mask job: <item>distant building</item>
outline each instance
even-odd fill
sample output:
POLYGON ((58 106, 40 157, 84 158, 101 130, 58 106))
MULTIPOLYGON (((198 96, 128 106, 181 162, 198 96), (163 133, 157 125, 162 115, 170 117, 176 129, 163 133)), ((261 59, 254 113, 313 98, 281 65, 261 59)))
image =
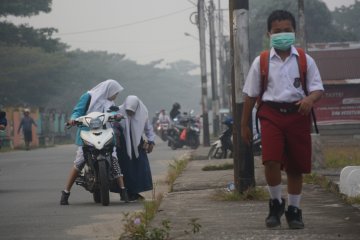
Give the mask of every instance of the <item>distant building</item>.
POLYGON ((325 134, 347 135, 350 134, 360 136, 360 43, 323 43, 321 44, 309 44, 308 52, 315 60, 324 83, 325 93, 321 100, 316 104, 315 109, 318 124, 325 134))

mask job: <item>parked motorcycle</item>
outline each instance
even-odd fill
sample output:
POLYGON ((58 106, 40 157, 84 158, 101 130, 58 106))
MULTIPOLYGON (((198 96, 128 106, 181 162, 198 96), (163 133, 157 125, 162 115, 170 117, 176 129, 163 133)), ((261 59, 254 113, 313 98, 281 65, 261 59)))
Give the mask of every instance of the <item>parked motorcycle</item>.
POLYGON ((99 203, 101 202, 103 206, 109 205, 109 191, 119 193, 120 191, 115 179, 112 176, 111 162, 112 154, 115 142, 114 139, 114 132, 111 126, 109 127, 107 123, 110 123, 116 121, 120 121, 123 117, 120 115, 113 112, 107 113, 93 112, 74 120, 76 124, 80 129, 80 136, 83 141, 83 150, 85 161, 85 166, 79 176, 75 181, 76 184, 81 186, 93 194, 94 202, 99 203), (85 126, 88 129, 84 129, 85 126))
MULTIPOLYGON (((232 140, 233 132, 232 133, 233 126, 233 122, 232 118, 228 118, 222 123, 227 126, 227 129, 223 131, 218 140, 217 140, 213 143, 212 143, 208 154, 208 158, 209 160, 214 159, 222 159, 230 157, 231 158, 232 157, 233 149, 233 144, 232 140)), ((260 156, 261 154, 261 134, 254 134, 252 144, 252 148, 254 156, 260 156)))
POLYGON ((200 133, 199 122, 195 117, 186 115, 178 118, 175 118, 173 126, 167 130, 168 147, 169 145, 173 151, 178 148, 182 148, 184 146, 188 146, 192 149, 198 148, 200 144, 200 133))
POLYGON ((223 159, 228 157, 232 157, 233 145, 232 141, 233 125, 233 120, 232 118, 228 118, 222 123, 227 127, 222 133, 218 139, 213 143, 212 143, 208 154, 208 158, 209 160, 214 159, 223 159))

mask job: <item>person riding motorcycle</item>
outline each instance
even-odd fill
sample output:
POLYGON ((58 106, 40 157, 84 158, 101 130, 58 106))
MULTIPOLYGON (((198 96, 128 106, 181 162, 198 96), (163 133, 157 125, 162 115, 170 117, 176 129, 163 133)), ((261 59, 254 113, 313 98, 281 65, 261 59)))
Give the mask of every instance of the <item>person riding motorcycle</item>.
POLYGON ((161 109, 158 117, 158 123, 165 123, 169 124, 171 123, 171 119, 170 118, 166 113, 165 109, 161 109))
MULTIPOLYGON (((74 108, 71 116, 71 120, 69 120, 68 125, 74 126, 76 118, 87 114, 93 112, 103 112, 110 108, 110 107, 114 105, 114 101, 117 96, 124 88, 115 80, 110 79, 100 83, 96 86, 82 95, 80 99, 74 108)), ((85 165, 85 160, 82 147, 83 143, 80 137, 80 129, 78 129, 76 140, 76 143, 78 146, 76 153, 76 158, 74 162, 74 165, 71 169, 66 183, 65 188, 61 193, 60 205, 69 205, 68 201, 70 194, 70 190, 79 174, 85 165)), ((115 177, 120 188, 122 197, 128 198, 126 190, 124 186, 123 178, 119 164, 116 157, 116 149, 114 149, 112 161, 112 166, 115 173, 115 177)))

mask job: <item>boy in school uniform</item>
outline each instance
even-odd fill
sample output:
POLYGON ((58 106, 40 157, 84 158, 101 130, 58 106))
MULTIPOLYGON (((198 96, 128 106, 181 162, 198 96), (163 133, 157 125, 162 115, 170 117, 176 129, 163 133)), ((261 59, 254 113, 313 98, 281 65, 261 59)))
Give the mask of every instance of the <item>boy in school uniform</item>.
POLYGON ((294 46, 296 25, 294 16, 290 12, 282 10, 276 10, 268 16, 267 24, 268 36, 270 40, 271 47, 268 60, 268 76, 266 88, 262 88, 262 83, 260 65, 260 55, 254 60, 247 76, 243 91, 245 95, 241 126, 241 135, 244 143, 250 145, 252 138, 252 132, 249 126, 252 110, 258 98, 260 103, 257 114, 261 125, 262 147, 262 160, 265 171, 265 177, 270 195, 269 206, 269 213, 265 221, 266 227, 271 228, 279 227, 281 223, 280 219, 284 212, 290 229, 300 229, 304 228, 300 206, 303 178, 303 173, 311 173, 311 110, 313 106, 322 96, 324 89, 318 69, 313 58, 306 54, 306 61, 307 65, 305 81, 302 85, 298 61, 299 51, 294 46), (287 174, 288 207, 285 211, 285 201, 281 193, 281 173, 283 169, 287 174))

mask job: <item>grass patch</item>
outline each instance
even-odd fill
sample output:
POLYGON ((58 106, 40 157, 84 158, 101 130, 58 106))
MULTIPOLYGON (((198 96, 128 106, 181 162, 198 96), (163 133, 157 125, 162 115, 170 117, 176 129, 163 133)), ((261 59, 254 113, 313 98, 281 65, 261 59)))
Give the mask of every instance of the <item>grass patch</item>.
MULTIPOLYGON (((144 201, 144 209, 145 210, 131 213, 123 213, 124 231, 118 240, 166 240, 170 239, 171 222, 168 220, 163 220, 160 227, 151 227, 150 224, 151 221, 155 216, 161 203, 163 196, 162 194, 155 195, 155 188, 154 186, 152 201, 144 201)), ((176 160, 171 165, 170 163, 167 178, 167 182, 171 189, 173 184, 176 179, 186 167, 190 158, 188 157, 183 157, 182 159, 176 160)), ((201 225, 196 221, 198 221, 197 217, 189 220, 188 226, 191 230, 184 230, 185 235, 195 234, 200 231, 201 225)))
POLYGON ((330 182, 325 176, 320 176, 315 173, 311 173, 309 174, 304 174, 303 177, 303 183, 310 184, 318 185, 325 189, 330 190, 329 188, 330 182))
POLYGON ((354 205, 352 204, 356 204, 360 205, 360 196, 355 196, 357 197, 347 197, 346 202, 349 204, 354 205))
POLYGON ((261 201, 269 199, 269 197, 268 192, 263 188, 265 187, 252 187, 242 193, 235 191, 228 191, 224 189, 218 189, 213 196, 214 199, 220 201, 248 201, 252 200, 261 201))
POLYGON ((186 167, 190 159, 190 157, 183 157, 183 158, 178 160, 174 160, 174 162, 173 164, 169 164, 168 174, 167 175, 166 180, 170 188, 170 191, 172 191, 173 184, 177 178, 183 171, 186 167))
POLYGON ((225 164, 215 165, 208 165, 203 167, 202 170, 205 171, 212 171, 223 170, 227 170, 234 169, 234 167, 233 163, 223 163, 225 164))
POLYGON ((328 147, 323 147, 323 153, 325 161, 325 164, 326 168, 342 168, 346 166, 355 165, 360 165, 360 150, 359 146, 326 146, 328 147))

